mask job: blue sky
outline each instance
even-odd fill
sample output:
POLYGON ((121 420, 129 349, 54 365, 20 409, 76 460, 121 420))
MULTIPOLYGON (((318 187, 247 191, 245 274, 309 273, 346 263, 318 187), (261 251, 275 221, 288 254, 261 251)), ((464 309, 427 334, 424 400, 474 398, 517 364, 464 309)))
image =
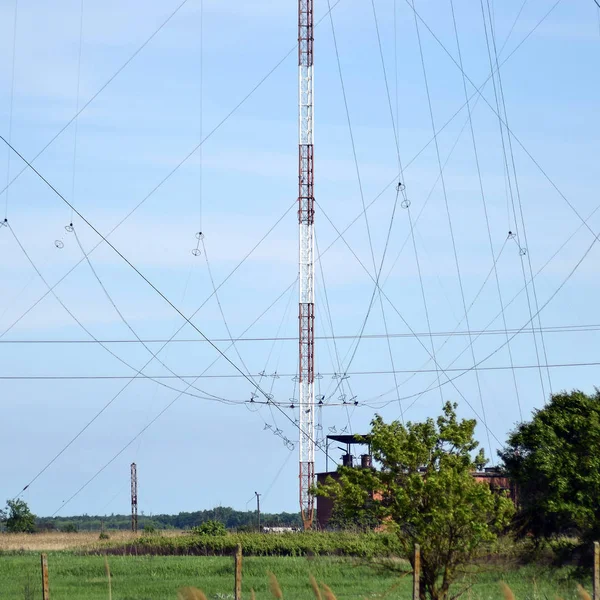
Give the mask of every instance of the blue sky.
MULTIPOLYGON (((323 257, 317 269, 317 336, 318 385, 330 404, 321 410, 319 437, 333 431, 365 432, 373 415, 418 420, 439 413, 441 399, 456 401, 463 417, 486 414, 490 440, 481 420, 476 431, 483 447, 494 452, 514 424, 544 404, 550 391, 579 388, 590 392, 598 381, 598 331, 597 304, 599 251, 583 221, 598 207, 600 20, 593 0, 490 3, 500 58, 507 121, 512 132, 512 156, 504 130, 509 187, 491 79, 470 104, 493 249, 492 258, 460 71, 444 49, 459 60, 450 2, 415 1, 435 128, 451 120, 438 137, 446 194, 442 188, 411 0, 375 0, 392 110, 398 114, 398 138, 410 211, 397 205, 387 250, 385 242, 396 197, 397 155, 371 1, 340 0, 332 12, 363 194, 361 199, 329 18, 316 27, 315 56, 317 242, 323 257), (386 299, 375 300, 356 353, 353 349, 373 293, 373 263, 361 201, 371 205, 367 213, 376 265, 385 257, 381 280, 386 299), (543 334, 532 337, 524 278, 532 269, 543 334), (472 332, 489 331, 469 346, 460 287, 461 282, 472 332), (430 359, 431 329, 438 364, 455 383, 437 387, 436 380, 448 381, 430 359), (499 288, 505 309, 514 376, 500 312, 499 288), (447 200, 461 274, 458 278, 448 222, 447 200), (355 396, 359 406, 342 406, 339 395, 355 396), (423 293, 409 224, 421 213, 413 232, 423 293), (339 370, 352 374, 348 380, 332 379, 339 370), (479 385, 471 369, 478 362, 479 385)), ((34 165, 102 234, 107 234, 186 157, 204 136, 219 129, 109 237, 112 243, 186 315, 196 326, 281 404, 296 398, 297 260, 297 68, 294 50, 224 123, 220 123, 295 45, 296 2, 205 0, 190 0, 78 117, 37 160, 34 165), (192 256, 198 230, 204 232, 205 255, 192 256), (229 348, 227 327, 234 336, 252 337, 229 348), (232 271, 279 220, 278 224, 229 278, 232 271), (215 299, 210 275, 217 284, 228 278, 215 299)), ((183 395, 77 495, 77 491, 125 446, 185 388, 180 379, 135 379, 23 495, 38 515, 127 512, 129 462, 138 462, 140 508, 147 514, 209 508, 219 504, 245 509, 255 490, 263 493, 264 511, 297 510, 297 437, 293 409, 248 406, 252 386, 104 243, 54 289, 64 306, 50 294, 28 311, 48 291, 18 243, 51 286, 84 257, 74 234, 66 231, 72 212, 36 175, 27 170, 0 198, 11 228, 0 228, 0 395, 2 414, 0 498, 14 497, 136 373, 152 356, 135 339, 110 300, 142 340, 166 340, 185 325, 160 356, 143 371, 151 377, 204 375, 191 395, 183 395), (105 345, 54 342, 91 339, 82 326, 105 345), (85 377, 81 379, 6 379, 38 376, 85 377)), ((0 3, 0 133, 30 159, 76 114, 78 84, 82 107, 180 3, 84 0, 81 70, 78 78, 79 0, 19 2, 12 92, 14 0, 0 3)), ((480 3, 453 0, 465 73, 478 87, 489 78, 490 69, 480 3)), ((0 181, 14 177, 23 164, 4 147, 0 153, 0 181)), ((76 216, 72 223, 83 248, 88 252, 100 239, 76 216)), ((586 223, 594 233, 600 231, 600 209, 586 223)), ((327 2, 316 2, 317 20, 326 15, 327 2)), ((536 314, 534 288, 528 285, 529 301, 536 314)), ((154 353, 162 343, 147 343, 154 353)))

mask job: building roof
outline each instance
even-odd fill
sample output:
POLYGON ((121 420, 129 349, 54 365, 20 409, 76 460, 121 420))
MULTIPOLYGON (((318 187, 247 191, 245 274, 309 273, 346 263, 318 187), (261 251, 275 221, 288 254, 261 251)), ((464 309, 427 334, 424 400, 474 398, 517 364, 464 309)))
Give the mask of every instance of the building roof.
POLYGON ((341 443, 348 444, 362 444, 366 445, 370 444, 371 440, 371 435, 349 434, 343 435, 328 435, 327 438, 341 443))

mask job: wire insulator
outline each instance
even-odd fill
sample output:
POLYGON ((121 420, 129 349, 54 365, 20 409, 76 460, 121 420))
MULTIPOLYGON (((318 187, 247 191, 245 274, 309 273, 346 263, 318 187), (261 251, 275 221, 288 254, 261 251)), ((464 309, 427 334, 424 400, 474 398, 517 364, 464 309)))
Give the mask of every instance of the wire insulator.
POLYGON ((64 242, 61 240, 56 239, 54 243, 56 247, 56 248, 60 249, 64 248, 64 242))

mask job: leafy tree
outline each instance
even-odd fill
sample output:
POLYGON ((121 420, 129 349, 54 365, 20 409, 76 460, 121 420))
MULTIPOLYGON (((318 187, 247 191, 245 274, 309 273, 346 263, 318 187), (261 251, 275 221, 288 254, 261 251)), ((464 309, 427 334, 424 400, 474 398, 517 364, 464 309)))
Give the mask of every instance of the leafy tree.
POLYGON ((31 512, 26 502, 17 498, 16 500, 7 500, 7 504, 6 511, 2 511, 1 519, 5 524, 7 531, 15 533, 18 532, 32 533, 36 531, 35 516, 31 512))
POLYGON ((499 453, 508 474, 518 486, 519 506, 516 522, 522 534, 532 534, 539 540, 557 535, 575 532, 588 538, 600 535, 600 415, 600 390, 591 395, 575 390, 553 395, 547 406, 535 412, 531 421, 519 424, 510 435, 505 449, 499 453))
POLYGON ((492 493, 489 487, 475 480, 471 473, 486 462, 482 451, 473 457, 478 444, 474 439, 475 420, 456 420, 456 404, 445 403, 442 416, 419 423, 408 422, 405 426, 397 421, 387 424, 377 415, 373 421, 370 438, 374 458, 381 470, 339 467, 339 480, 330 479, 316 490, 317 494, 330 497, 348 517, 358 514, 359 518, 374 517, 396 532, 404 556, 413 564, 415 543, 421 546, 421 599, 429 597, 433 600, 447 600, 450 584, 457 578, 457 568, 470 560, 480 545, 494 540, 498 532, 507 526, 514 511, 512 503, 506 496, 492 493))
POLYGON ((212 521, 207 521, 196 527, 192 529, 193 533, 200 535, 221 536, 226 535, 227 531, 225 525, 220 521, 214 521, 210 520, 212 521))
POLYGON ((377 511, 373 509, 373 498, 368 498, 363 506, 359 507, 357 506, 353 511, 349 512, 345 506, 339 502, 334 502, 332 509, 331 515, 327 522, 327 529, 332 530, 355 532, 363 532, 375 530, 382 525, 382 521, 377 515, 377 511))

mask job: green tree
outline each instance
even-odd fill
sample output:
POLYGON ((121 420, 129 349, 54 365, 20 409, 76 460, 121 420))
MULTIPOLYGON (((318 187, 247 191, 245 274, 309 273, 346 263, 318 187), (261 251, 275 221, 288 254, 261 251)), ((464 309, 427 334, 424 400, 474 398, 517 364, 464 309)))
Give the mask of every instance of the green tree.
POLYGON ((347 510, 338 502, 334 503, 331 515, 327 523, 327 529, 353 532, 370 531, 374 530, 382 524, 374 511, 370 510, 370 505, 373 499, 370 499, 360 510, 356 510, 349 514, 347 510))
POLYGON ((518 486, 519 506, 516 522, 519 530, 524 535, 531 533, 539 540, 566 533, 578 533, 586 538, 600 535, 600 415, 600 390, 591 395, 576 390, 553 395, 547 406, 535 412, 531 421, 519 424, 510 435, 506 447, 500 454, 507 473, 518 486))
POLYGON ((511 501, 503 495, 492 493, 489 487, 475 480, 471 473, 486 462, 482 450, 473 458, 478 443, 474 440, 475 420, 457 420, 455 406, 446 402, 442 414, 436 421, 429 419, 424 422, 403 424, 397 421, 387 424, 377 415, 373 421, 370 439, 374 458, 380 469, 339 468, 339 481, 330 479, 316 490, 317 494, 333 498, 339 509, 348 515, 357 514, 362 520, 369 514, 397 533, 404 556, 413 564, 415 543, 421 546, 421 598, 429 597, 433 600, 447 600, 450 584, 457 578, 457 567, 468 562, 482 544, 493 541, 498 533, 509 524, 514 508, 511 501))
POLYGON ((213 520, 209 520, 196 527, 192 528, 193 533, 200 535, 221 536, 226 535, 227 531, 225 525, 220 521, 213 520))
POLYGON ((36 531, 35 516, 31 512, 26 502, 17 498, 16 500, 7 500, 7 504, 6 511, 2 511, 2 520, 6 527, 7 531, 15 533, 18 532, 32 533, 36 531))

